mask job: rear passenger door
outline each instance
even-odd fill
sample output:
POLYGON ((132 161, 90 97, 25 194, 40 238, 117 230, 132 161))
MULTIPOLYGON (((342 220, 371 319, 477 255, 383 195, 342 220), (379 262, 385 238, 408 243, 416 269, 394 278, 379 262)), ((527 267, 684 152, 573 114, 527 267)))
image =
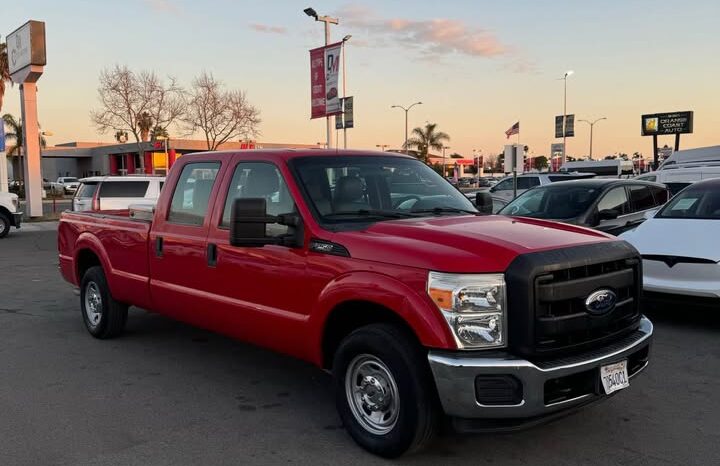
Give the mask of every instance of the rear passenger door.
POLYGON ((221 176, 221 162, 213 160, 200 160, 185 163, 176 179, 171 181, 164 189, 173 191, 163 196, 163 200, 170 199, 157 205, 159 209, 150 236, 150 261, 151 271, 150 290, 154 308, 175 318, 199 325, 204 325, 207 320, 207 302, 204 297, 204 291, 207 287, 209 278, 206 272, 206 254, 209 219, 221 176))
POLYGON ((629 222, 627 230, 633 229, 646 220, 645 216, 647 212, 656 209, 666 201, 668 197, 663 198, 660 196, 655 196, 650 186, 646 185, 631 185, 627 187, 631 206, 631 213, 628 219, 629 222))
POLYGON ((144 199, 149 187, 150 182, 146 180, 109 181, 105 180, 100 186, 98 197, 100 210, 106 210, 127 209, 130 204, 140 202, 144 199))
POLYGON ((595 214, 598 222, 594 228, 601 231, 615 235, 619 234, 626 230, 630 221, 631 210, 626 188, 623 186, 617 186, 607 191, 598 201, 595 214), (604 219, 600 217, 602 211, 615 211, 618 218, 604 219))

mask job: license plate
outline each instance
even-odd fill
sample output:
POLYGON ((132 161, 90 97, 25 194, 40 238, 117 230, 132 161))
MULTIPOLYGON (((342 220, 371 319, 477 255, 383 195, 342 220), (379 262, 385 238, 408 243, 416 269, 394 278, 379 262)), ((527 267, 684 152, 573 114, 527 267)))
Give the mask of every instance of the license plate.
POLYGON ((606 394, 610 394, 614 392, 625 388, 629 386, 629 378, 627 370, 627 360, 608 365, 601 366, 600 371, 600 375, 603 387, 606 394))

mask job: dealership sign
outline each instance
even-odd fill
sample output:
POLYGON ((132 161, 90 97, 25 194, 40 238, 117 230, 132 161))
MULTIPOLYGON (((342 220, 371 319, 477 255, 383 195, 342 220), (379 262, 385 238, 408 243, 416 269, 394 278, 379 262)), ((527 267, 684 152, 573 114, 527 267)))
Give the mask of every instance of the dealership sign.
POLYGON ((11 75, 31 65, 43 66, 46 65, 45 24, 39 21, 29 21, 8 35, 7 40, 8 67, 11 75))
POLYGON ((665 113, 642 115, 641 120, 641 132, 642 136, 664 135, 693 133, 693 111, 682 111, 684 112, 665 113))
POLYGON ((319 118, 337 114, 342 112, 341 103, 338 88, 338 81, 340 66, 342 43, 338 43, 310 50, 311 92, 311 118, 319 118))

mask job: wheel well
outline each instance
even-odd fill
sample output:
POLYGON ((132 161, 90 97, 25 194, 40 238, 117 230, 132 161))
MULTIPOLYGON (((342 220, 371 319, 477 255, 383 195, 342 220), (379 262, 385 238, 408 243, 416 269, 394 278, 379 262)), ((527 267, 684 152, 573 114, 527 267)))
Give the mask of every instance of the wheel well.
POLYGON ((4 214, 10 222, 11 220, 12 222, 12 216, 9 210, 3 206, 0 206, 0 214, 4 214))
POLYGON ((404 329, 417 340, 415 333, 405 320, 391 310, 381 305, 365 301, 349 301, 338 305, 329 313, 324 329, 322 341, 323 368, 328 369, 332 366, 333 357, 342 340, 354 330, 363 326, 375 323, 389 323, 394 324, 404 329))
POLYGON ((79 252, 77 262, 77 272, 78 284, 81 281, 85 273, 90 267, 97 266, 102 266, 101 262, 99 258, 92 250, 88 249, 84 249, 79 252))

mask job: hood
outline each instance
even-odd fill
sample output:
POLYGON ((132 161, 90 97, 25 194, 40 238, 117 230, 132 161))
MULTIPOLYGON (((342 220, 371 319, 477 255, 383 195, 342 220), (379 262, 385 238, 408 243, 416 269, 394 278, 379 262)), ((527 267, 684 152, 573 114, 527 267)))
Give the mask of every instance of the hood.
POLYGON ((720 263, 720 249, 717 245, 717 240, 720 236, 720 220, 696 219, 651 218, 632 231, 622 234, 621 238, 629 242, 643 255, 663 255, 692 257, 708 259, 720 263))
POLYGON ((514 258, 521 254, 544 250, 565 248, 579 245, 616 240, 612 236, 585 228, 542 220, 492 215, 494 216, 452 216, 397 220, 378 222, 363 230, 338 232, 333 239, 347 248, 353 258, 404 265, 438 271, 478 273, 491 272, 503 272, 514 258))

